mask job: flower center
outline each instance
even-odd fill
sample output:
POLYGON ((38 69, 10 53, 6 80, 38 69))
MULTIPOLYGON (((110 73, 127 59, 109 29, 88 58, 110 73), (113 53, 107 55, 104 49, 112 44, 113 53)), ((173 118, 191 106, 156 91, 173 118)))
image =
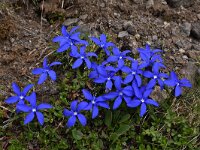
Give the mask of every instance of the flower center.
POLYGON ((104 47, 106 45, 102 44, 101 43, 101 47, 104 47))
POLYGON ((144 99, 142 97, 141 102, 144 103, 144 99))
POLYGON ((122 59, 122 56, 120 56, 119 59, 122 59))
POLYGON ((152 77, 155 79, 157 79, 157 76, 155 75, 152 77))
POLYGON ((180 85, 177 81, 176 85, 179 86, 180 85))
POLYGON ((84 59, 84 56, 81 56, 81 59, 84 59))
POLYGON ((76 112, 74 112, 74 116, 75 116, 79 113, 76 112))
POLYGON ((109 78, 108 76, 107 80, 111 80, 110 76, 109 78))
POLYGON ((24 100, 24 96, 21 95, 19 98, 22 100, 23 98, 24 100))
POLYGON ((36 112, 36 109, 34 108, 33 107, 32 112, 36 112))
POLYGON ((135 75, 137 73, 134 71, 132 71, 132 74, 135 75))
POLYGON ((73 44, 71 41, 70 45, 72 46, 73 44))
POLYGON ((122 96, 123 94, 124 93, 120 92, 119 95, 122 96))
POLYGON ((95 104, 95 102, 96 101, 92 100, 92 104, 95 104))

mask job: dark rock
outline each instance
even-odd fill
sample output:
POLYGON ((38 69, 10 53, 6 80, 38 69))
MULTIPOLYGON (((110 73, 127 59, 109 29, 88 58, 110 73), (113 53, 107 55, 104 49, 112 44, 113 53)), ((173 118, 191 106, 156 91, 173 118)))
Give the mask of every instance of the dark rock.
POLYGON ((148 0, 146 3, 146 9, 148 9, 154 6, 154 0, 148 0))
POLYGON ((200 22, 197 22, 192 25, 191 34, 190 35, 194 38, 198 40, 200 40, 200 22))
POLYGON ((187 36, 189 36, 191 31, 191 27, 192 27, 191 23, 186 22, 184 23, 180 26, 182 33, 183 33, 187 36))
POLYGON ((188 7, 192 6, 194 4, 195 0, 166 0, 167 4, 171 7, 176 8, 181 6, 188 7))

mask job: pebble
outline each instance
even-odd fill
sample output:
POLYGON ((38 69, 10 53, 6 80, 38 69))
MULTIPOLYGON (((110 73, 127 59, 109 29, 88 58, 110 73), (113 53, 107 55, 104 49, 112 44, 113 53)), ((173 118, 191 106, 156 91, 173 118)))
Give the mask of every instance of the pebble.
POLYGON ((153 5, 154 7, 154 0, 148 0, 146 4, 146 9, 148 9, 152 7, 153 5))
POLYGON ((87 19, 88 15, 86 13, 85 15, 82 15, 78 18, 82 20, 83 20, 87 19))
POLYGON ((118 38, 122 38, 130 35, 129 34, 127 31, 122 31, 118 33, 118 38))
POLYGON ((186 60, 188 59, 188 56, 187 55, 183 55, 182 58, 186 60))
POLYGON ((197 17, 200 21, 200 14, 197 14, 197 17))
POLYGON ((182 32, 187 36, 189 36, 191 31, 191 27, 192 27, 191 23, 186 22, 184 23, 180 26, 182 32))
POLYGON ((179 50, 180 53, 185 53, 185 50, 181 48, 179 50))
POLYGON ((192 25, 191 34, 192 37, 198 40, 200 40, 200 22, 197 22, 192 25))
POLYGON ((76 24, 79 20, 78 18, 70 18, 66 20, 65 20, 63 24, 63 25, 68 26, 76 24))

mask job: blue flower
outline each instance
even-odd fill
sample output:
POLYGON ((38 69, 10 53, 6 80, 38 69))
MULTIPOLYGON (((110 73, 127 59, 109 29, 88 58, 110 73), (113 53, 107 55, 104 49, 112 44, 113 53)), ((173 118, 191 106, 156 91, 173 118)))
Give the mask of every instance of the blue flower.
POLYGON ((150 45, 146 44, 146 48, 145 49, 143 48, 138 48, 137 50, 139 51, 140 55, 140 57, 143 61, 140 66, 142 68, 148 67, 149 66, 153 66, 156 61, 160 66, 161 67, 165 68, 164 63, 163 65, 163 60, 161 56, 156 53, 161 52, 163 51, 159 49, 152 49, 151 50, 150 45))
POLYGON ((27 124, 33 120, 36 114, 38 120, 41 126, 42 125, 44 124, 44 117, 42 113, 39 111, 45 109, 49 109, 53 107, 49 104, 45 103, 43 103, 39 105, 37 105, 36 100, 36 94, 34 91, 31 95, 26 97, 26 99, 30 102, 30 106, 29 106, 25 104, 18 104, 17 107, 19 110, 24 112, 29 113, 29 114, 25 117, 24 124, 27 124))
POLYGON ((134 92, 131 86, 127 86, 123 88, 121 87, 122 81, 121 77, 116 77, 116 79, 114 83, 115 85, 116 90, 115 92, 111 92, 107 94, 104 95, 105 98, 109 100, 111 99, 115 99, 113 107, 113 109, 117 109, 120 105, 121 104, 123 99, 126 101, 127 104, 131 99, 131 96, 135 95, 134 94, 134 92))
POLYGON ((30 84, 28 85, 21 91, 18 85, 14 82, 13 84, 12 82, 12 86, 13 90, 16 95, 14 96, 12 96, 6 99, 5 102, 8 104, 14 103, 18 101, 19 104, 23 104, 25 99, 27 96, 27 94, 29 91, 33 86, 33 84, 30 84))
POLYGON ((121 53, 119 49, 115 47, 114 49, 113 47, 113 55, 112 55, 107 58, 107 62, 118 62, 118 68, 121 69, 124 65, 124 60, 127 59, 133 61, 134 61, 134 59, 128 56, 125 56, 132 51, 128 50, 126 50, 122 52, 121 53))
POLYGON ((106 39, 106 35, 105 34, 101 34, 100 36, 100 40, 94 37, 91 37, 91 40, 101 48, 105 51, 106 55, 110 56, 108 55, 110 55, 110 51, 107 49, 110 47, 114 47, 115 45, 111 42, 107 42, 106 39))
POLYGON ((136 107, 141 106, 140 111, 140 117, 143 117, 146 112, 147 108, 147 105, 153 105, 157 107, 160 105, 154 100, 149 97, 150 93, 151 95, 152 89, 146 89, 146 87, 144 86, 140 88, 136 87, 138 86, 133 86, 133 87, 135 94, 135 98, 133 100, 129 101, 130 102, 126 105, 129 107, 136 107))
POLYGON ((142 81, 142 80, 140 76, 141 74, 142 76, 143 71, 141 69, 139 63, 138 65, 138 61, 133 61, 132 64, 131 68, 130 68, 126 66, 124 66, 121 70, 127 74, 126 78, 124 80, 124 84, 130 83, 131 81, 135 81, 139 87, 140 85, 141 87, 142 81))
POLYGON ((192 86, 189 80, 188 80, 184 78, 180 80, 178 78, 175 72, 173 70, 170 74, 170 78, 169 79, 164 81, 164 82, 166 85, 174 87, 175 92, 175 96, 177 97, 181 95, 182 91, 181 87, 182 88, 183 87, 187 87, 191 88, 192 86))
POLYGON ((62 31, 61 29, 63 36, 58 36, 53 39, 53 42, 57 42, 61 43, 59 44, 60 46, 58 50, 56 51, 58 52, 62 52, 68 50, 70 47, 73 52, 77 47, 76 46, 76 44, 81 44, 88 45, 88 43, 86 41, 82 40, 79 38, 80 32, 76 32, 76 30, 79 28, 77 27, 72 28, 70 32, 68 32, 65 26, 62 26, 62 31))
POLYGON ((77 58, 77 59, 74 63, 72 67, 74 69, 80 67, 82 64, 84 60, 86 64, 86 65, 88 68, 89 70, 91 67, 91 63, 89 59, 87 58, 89 57, 93 57, 91 56, 97 57, 97 56, 94 52, 90 52, 86 53, 85 51, 86 47, 85 46, 81 46, 83 47, 80 47, 80 53, 78 53, 77 48, 75 51, 71 52, 71 56, 77 58))
POLYGON ((164 73, 160 73, 159 70, 160 67, 158 63, 155 63, 152 69, 152 72, 148 71, 144 71, 143 75, 148 78, 152 78, 151 79, 147 85, 146 87, 147 89, 152 88, 156 85, 157 81, 160 86, 161 90, 164 88, 164 83, 163 79, 168 78, 168 75, 164 73))
POLYGON ((43 64, 43 68, 37 68, 32 71, 33 74, 35 75, 40 74, 40 77, 38 81, 38 84, 42 84, 47 78, 48 74, 52 80, 55 81, 56 79, 56 75, 55 71, 51 70, 51 67, 56 65, 60 65, 62 63, 58 62, 54 62, 50 64, 47 63, 47 58, 44 58, 43 64))
POLYGON ((89 78, 94 79, 94 78, 98 78, 99 74, 97 70, 98 64, 97 64, 94 62, 92 62, 91 65, 92 70, 89 74, 89 78))
POLYGON ((83 114, 79 113, 83 110, 85 110, 85 109, 88 105, 88 103, 86 102, 80 102, 78 105, 78 100, 75 100, 71 103, 70 108, 71 106, 71 110, 65 109, 64 110, 63 114, 65 115, 63 116, 70 117, 68 120, 67 125, 69 127, 75 126, 73 125, 75 124, 77 117, 78 119, 83 126, 85 126, 87 123, 86 117, 83 114))
POLYGON ((94 79, 94 82, 97 83, 105 83, 106 81, 106 89, 110 90, 111 89, 112 89, 113 84, 112 80, 115 80, 116 76, 115 75, 117 71, 114 67, 110 66, 105 66, 107 67, 102 66, 98 66, 97 68, 99 75, 99 77, 94 79))
POLYGON ((82 91, 84 95, 85 98, 90 101, 88 105, 85 109, 86 110, 92 110, 92 119, 96 118, 98 116, 99 112, 98 106, 109 109, 110 108, 109 106, 105 101, 106 99, 105 98, 101 96, 97 97, 93 96, 88 90, 84 89, 82 91))

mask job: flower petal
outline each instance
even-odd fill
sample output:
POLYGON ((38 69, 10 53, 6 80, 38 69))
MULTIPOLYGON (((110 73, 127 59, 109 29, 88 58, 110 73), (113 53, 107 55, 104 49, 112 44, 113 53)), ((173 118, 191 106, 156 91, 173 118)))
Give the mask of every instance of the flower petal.
POLYGON ((98 106, 105 108, 110 109, 109 104, 105 102, 98 102, 98 106))
POLYGON ((59 65, 63 64, 60 62, 54 62, 49 65, 51 67, 52 66, 59 65))
POLYGON ((155 101, 151 99, 148 99, 144 102, 147 104, 153 105, 157 107, 160 105, 155 101))
POLYGON ((175 88, 175 95, 176 97, 180 96, 182 92, 181 87, 177 85, 175 88))
POLYGON ((58 53, 63 52, 69 49, 70 45, 69 43, 66 43, 64 44, 57 49, 57 51, 58 53))
POLYGON ((101 34, 100 37, 100 39, 102 43, 106 43, 106 35, 105 34, 101 34))
POLYGON ((49 70, 48 73, 51 79, 54 81, 56 80, 56 75, 55 71, 51 70, 49 70))
POLYGON ((92 119, 96 118, 99 112, 99 111, 97 106, 94 106, 92 110, 92 119))
POLYGON ((75 100, 71 102, 70 106, 71 110, 76 111, 77 107, 78 100, 75 100))
POLYGON ((36 75, 39 74, 43 73, 43 70, 45 69, 41 68, 37 68, 32 70, 32 74, 36 75))
POLYGON ((84 115, 80 114, 77 115, 80 122, 84 127, 87 123, 87 121, 84 115))
POLYGON ((40 76, 39 81, 38 79, 38 84, 42 84, 47 78, 47 73, 42 73, 40 76))
POLYGON ((92 95, 88 90, 84 89, 82 91, 85 98, 88 100, 92 101, 93 100, 93 96, 92 95))
POLYGON ((77 111, 80 112, 80 111, 85 109, 88 105, 88 103, 83 101, 79 103, 77 107, 77 111))
POLYGON ((111 92, 109 93, 108 93, 102 96, 105 98, 109 100, 114 98, 119 95, 118 94, 117 92, 111 92))
POLYGON ((133 79, 133 75, 132 74, 128 74, 124 80, 124 84, 130 83, 133 79))
POLYGON ((146 88, 148 89, 153 88, 156 84, 156 80, 155 79, 151 79, 147 85, 146 88))
POLYGON ((26 86, 23 90, 23 94, 26 95, 30 89, 35 85, 32 84, 30 84, 26 86))
POLYGON ((19 98, 18 96, 14 96, 10 97, 5 100, 5 103, 10 104, 17 102, 19 98))
POLYGON ((128 107, 136 107, 140 105, 141 103, 141 101, 139 100, 131 100, 133 101, 129 101, 127 104, 128 107))
POLYGON ((25 118, 24 123, 24 125, 25 125, 32 121, 34 118, 34 112, 29 113, 25 118))
POLYGON ((120 78, 119 76, 115 78, 115 80, 114 84, 116 89, 120 90, 121 88, 121 82, 122 84, 121 76, 120 78))
POLYGON ((44 124, 44 115, 40 112, 36 112, 37 118, 41 126, 42 125, 44 124))
POLYGON ((63 114, 64 116, 68 117, 73 115, 73 112, 68 110, 69 109, 64 109, 63 114))
POLYGON ((140 117, 143 117, 146 112, 147 108, 145 103, 143 103, 141 104, 140 113, 140 117))
POLYGON ((20 95, 21 92, 19 87, 14 81, 12 84, 13 91, 18 95, 20 95))
POLYGON ((21 111, 26 112, 30 112, 31 111, 31 107, 30 107, 25 104, 17 104, 16 108, 21 111))
POLYGON ((41 103, 43 104, 38 105, 37 109, 39 110, 44 109, 48 109, 52 108, 52 105, 45 103, 41 103))
POLYGON ((113 84, 111 80, 107 80, 106 85, 106 89, 110 89, 108 90, 112 89, 113 84))
POLYGON ((72 67, 74 69, 80 67, 78 66, 82 66, 80 65, 84 62, 83 61, 82 59, 77 59, 74 63, 72 67))
POLYGON ((91 63, 89 59, 85 58, 84 60, 85 60, 87 68, 90 69, 91 67, 91 63))
POLYGON ((115 101, 113 107, 113 109, 117 109, 120 105, 122 103, 122 99, 121 96, 118 96, 115 101))
POLYGON ((153 73, 149 71, 144 71, 144 74, 143 75, 148 78, 152 78, 153 77, 153 73))
POLYGON ((31 105, 35 107, 36 105, 36 93, 34 92, 33 91, 31 95, 26 97, 26 98, 30 103, 31 105))
POLYGON ((70 127, 74 126, 74 125, 76 121, 76 117, 74 116, 72 116, 68 119, 67 126, 70 127))

